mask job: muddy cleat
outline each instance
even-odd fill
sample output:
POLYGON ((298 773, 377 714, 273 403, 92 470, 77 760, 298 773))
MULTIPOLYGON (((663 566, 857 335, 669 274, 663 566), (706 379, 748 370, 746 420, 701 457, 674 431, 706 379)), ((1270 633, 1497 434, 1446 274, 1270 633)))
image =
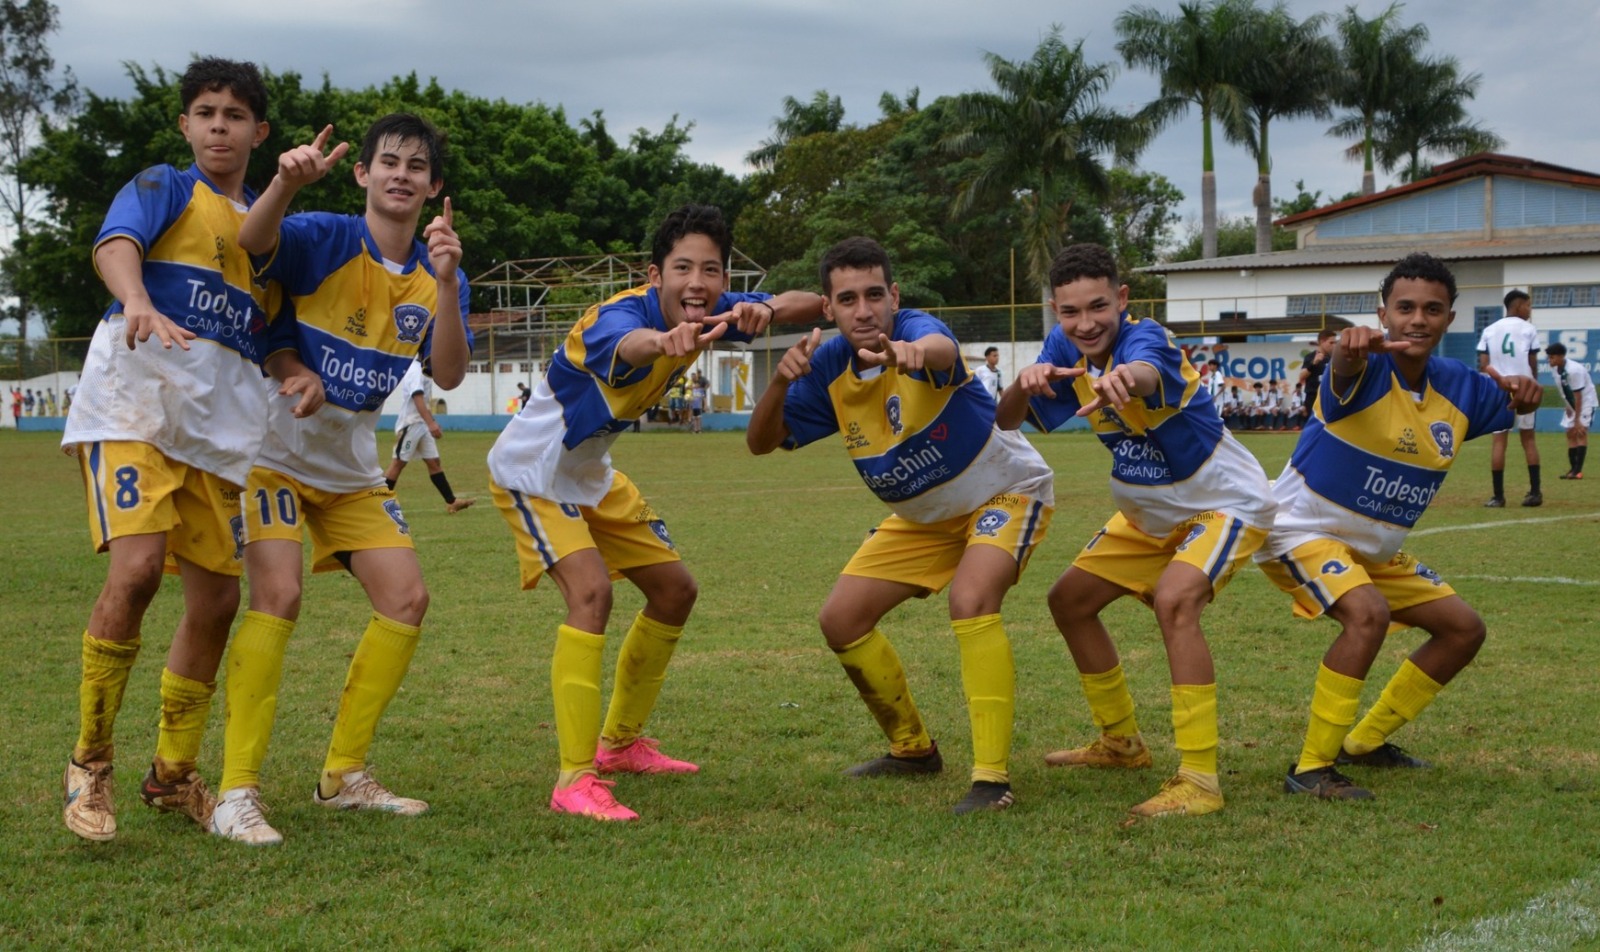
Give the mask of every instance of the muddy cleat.
POLYGON ((159 782, 153 765, 145 776, 140 788, 140 795, 145 804, 158 810, 183 814, 191 818, 204 829, 208 829, 217 800, 211 793, 197 771, 191 770, 179 781, 168 783, 159 782))
POLYGON ((890 754, 847 768, 844 772, 846 776, 859 778, 871 777, 918 775, 931 775, 940 773, 943 767, 942 758, 935 743, 925 755, 903 757, 890 754))
POLYGON ((260 800, 259 789, 252 787, 241 787, 225 792, 216 805, 211 816, 209 827, 211 833, 223 838, 256 846, 277 845, 282 843, 283 838, 264 818, 265 808, 260 800))
POLYGON ((1486 508, 1504 508, 1506 504, 1504 497, 1495 496, 1486 501, 1483 505, 1486 508))
POLYGON ((1367 800, 1375 798, 1371 791, 1359 786, 1331 766, 1295 773, 1295 764, 1291 764, 1284 782, 1284 792, 1288 794, 1306 794, 1320 799, 1341 800, 1367 800))
POLYGON ((1132 817, 1197 816, 1218 812, 1224 807, 1224 799, 1214 778, 1209 780, 1182 771, 1165 781, 1157 794, 1128 810, 1132 817))
POLYGON ((320 793, 320 784, 314 790, 314 803, 332 809, 383 811, 405 816, 415 816, 428 811, 428 804, 424 801, 396 796, 363 769, 343 774, 341 788, 333 797, 325 798, 320 793))
POLYGON ((476 503, 475 498, 458 498, 452 502, 447 504, 446 510, 447 514, 454 514, 470 507, 476 503))
POLYGON ((63 819, 68 829, 82 838, 98 842, 107 842, 114 838, 116 830, 112 792, 112 778, 113 766, 110 761, 95 761, 82 766, 70 759, 63 778, 64 790, 63 819))
POLYGON ((1366 753, 1354 754, 1341 748, 1334 764, 1341 766, 1361 766, 1383 768, 1398 768, 1421 769, 1429 768, 1431 763, 1409 755, 1402 747, 1386 742, 1366 753))
POLYGON ((1537 507, 1542 506, 1543 501, 1541 492, 1529 492, 1524 498, 1520 504, 1524 507, 1537 507))
POLYGON ((1120 737, 1104 734, 1086 746, 1055 751, 1045 755, 1045 764, 1052 766, 1083 766, 1101 768, 1142 769, 1153 766, 1152 755, 1140 736, 1120 737))
POLYGON ((624 773, 635 774, 691 774, 699 772, 699 768, 696 764, 672 758, 659 751, 659 741, 651 738, 640 737, 627 746, 616 749, 606 748, 603 743, 596 749, 595 768, 602 774, 624 773))
POLYGON ((552 812, 585 816, 604 821, 629 821, 638 819, 638 814, 617 802, 611 792, 614 782, 601 780, 592 774, 584 774, 574 783, 564 788, 553 789, 550 805, 552 812))
POLYGON ((974 781, 971 788, 965 797, 953 807, 952 812, 957 815, 981 811, 995 812, 1007 809, 1016 802, 1009 783, 985 781, 974 781))

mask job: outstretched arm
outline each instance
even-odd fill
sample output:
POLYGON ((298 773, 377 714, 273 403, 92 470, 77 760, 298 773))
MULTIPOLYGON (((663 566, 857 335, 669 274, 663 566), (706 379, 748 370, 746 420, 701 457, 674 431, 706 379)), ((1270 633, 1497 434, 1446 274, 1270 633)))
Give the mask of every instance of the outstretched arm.
MULTIPOLYGON (((1335 396, 1341 399, 1348 395, 1350 389, 1365 370, 1369 355, 1403 351, 1410 346, 1409 342, 1388 340, 1383 329, 1355 325, 1342 331, 1335 345, 1331 359, 1332 389, 1335 396)), ((1480 354, 1480 366, 1487 367, 1488 359, 1486 354, 1480 354)), ((1492 370, 1487 370, 1491 376, 1495 376, 1492 370)))
POLYGON ((131 239, 119 236, 106 240, 95 250, 94 257, 96 268, 108 289, 122 305, 125 319, 125 342, 129 349, 155 335, 164 348, 169 349, 175 341, 184 351, 190 349, 187 341, 197 336, 194 332, 181 327, 154 307, 143 280, 143 261, 139 246, 131 239))
POLYGON ((248 253, 255 255, 267 254, 277 247, 279 227, 290 203, 300 189, 324 177, 349 151, 349 143, 341 142, 325 155, 323 150, 334 128, 328 124, 310 144, 298 146, 282 154, 279 159, 279 170, 267 188, 259 197, 246 216, 238 235, 238 245, 248 253))
POLYGON ((1030 398, 1036 396, 1054 397, 1056 382, 1081 375, 1085 372, 1083 368, 1067 368, 1048 363, 1035 363, 1022 368, 1013 381, 1003 392, 996 410, 996 425, 1003 429, 1012 430, 1018 429, 1026 417, 1030 398))

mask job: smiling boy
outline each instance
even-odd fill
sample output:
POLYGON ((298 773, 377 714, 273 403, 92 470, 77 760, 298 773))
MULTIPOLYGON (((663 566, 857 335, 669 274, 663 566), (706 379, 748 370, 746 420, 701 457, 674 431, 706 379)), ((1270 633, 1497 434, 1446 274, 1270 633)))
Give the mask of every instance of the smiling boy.
POLYGON ((1099 614, 1118 598, 1131 595, 1153 608, 1165 643, 1171 677, 1172 722, 1182 764, 1156 795, 1130 809, 1133 816, 1202 815, 1224 807, 1218 776, 1217 688, 1212 659, 1200 625, 1201 613, 1264 540, 1274 509, 1262 467, 1224 427, 1199 376, 1162 325, 1126 315, 1128 287, 1119 282, 1114 258, 1101 245, 1079 244, 1062 249, 1051 266, 1052 301, 1060 322, 1049 334, 1038 362, 1022 370, 1003 395, 996 415, 999 426, 1015 429, 1027 414, 1041 430, 1052 431, 1075 416, 1084 418, 1112 455, 1111 491, 1118 510, 1087 544, 1049 592, 1049 609, 1073 656, 1100 737, 1086 746, 1053 752, 1045 757, 1049 765, 1144 769, 1154 762, 1139 733, 1133 701, 1115 648, 1099 614))
POLYGON ((1432 353, 1454 319, 1455 279, 1443 262, 1420 252, 1400 261, 1380 284, 1379 328, 1354 327, 1343 330, 1333 348, 1317 405, 1274 489, 1279 507, 1276 525, 1256 559, 1272 582, 1294 598, 1294 614, 1311 619, 1326 614, 1342 627, 1318 668, 1304 748, 1284 779, 1284 792, 1328 799, 1370 799, 1373 794, 1336 770, 1335 764, 1409 769, 1428 766, 1386 740, 1429 705, 1442 688, 1473 659, 1485 639, 1484 621, 1434 571, 1400 550, 1403 542, 1438 491, 1463 442, 1511 427, 1514 412, 1531 412, 1543 395, 1537 381, 1527 376, 1490 377, 1432 353), (1429 637, 1400 667, 1361 722, 1352 729, 1364 681, 1392 624, 1422 628, 1429 637))
POLYGON ((1026 438, 994 427, 994 399, 961 360, 956 339, 944 324, 925 312, 902 308, 886 251, 870 238, 850 238, 826 251, 819 265, 825 312, 841 333, 824 343, 819 328, 785 353, 751 416, 746 442, 758 456, 780 448, 791 450, 838 433, 865 484, 892 510, 846 564, 819 615, 822 633, 889 741, 890 753, 848 769, 850 777, 909 776, 940 773, 943 761, 914 704, 901 662, 878 623, 890 610, 911 597, 926 597, 949 586, 949 618, 956 634, 973 738, 972 786, 953 812, 1004 810, 1014 803, 1009 771, 1015 695, 1013 658, 999 610, 1047 529, 1054 509, 1053 474, 1026 438))
POLYGON ((413 816, 428 809, 424 801, 396 796, 373 778, 365 762, 380 718, 399 688, 417 644, 429 598, 407 524, 378 464, 375 432, 381 407, 415 358, 444 390, 463 381, 472 343, 466 324, 468 293, 450 199, 417 240, 423 206, 443 188, 441 135, 423 119, 395 113, 375 122, 364 138, 353 174, 366 193, 365 214, 357 216, 315 212, 283 216, 296 193, 326 175, 349 150, 344 142, 323 154, 333 127, 279 157, 278 172, 240 228, 239 243, 260 261, 260 278, 282 282, 288 318, 274 327, 274 342, 304 354, 321 376, 328 402, 314 417, 280 399, 268 403, 268 437, 247 483, 243 509, 251 605, 229 651, 223 794, 211 822, 213 834, 254 845, 277 844, 282 838, 261 816, 259 773, 273 724, 284 655, 301 606, 304 532, 312 534, 314 571, 349 570, 363 587, 374 609, 351 662, 313 803, 334 809, 368 809, 413 816))
POLYGON ((807 292, 741 293, 726 291, 732 239, 719 208, 687 204, 668 215, 653 237, 647 284, 620 293, 586 311, 568 335, 527 402, 506 427, 488 454, 492 495, 514 534, 523 590, 531 589, 548 573, 559 588, 568 611, 556 634, 550 673, 561 768, 550 801, 551 811, 624 822, 639 815, 618 802, 599 773, 695 773, 697 765, 664 755, 642 731, 658 697, 669 662, 698 595, 697 583, 683 564, 666 527, 628 477, 612 468, 609 449, 618 436, 659 400, 714 340, 749 341, 771 322, 809 322, 820 314, 820 298, 807 292), (646 597, 620 648, 610 705, 602 727, 600 704, 601 655, 612 604, 612 579, 627 578, 646 597))

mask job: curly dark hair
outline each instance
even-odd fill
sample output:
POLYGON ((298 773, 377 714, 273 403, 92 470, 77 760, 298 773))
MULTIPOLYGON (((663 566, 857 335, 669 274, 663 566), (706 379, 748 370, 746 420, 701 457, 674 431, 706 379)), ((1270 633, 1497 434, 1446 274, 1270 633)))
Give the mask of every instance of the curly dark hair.
POLYGON ((733 246, 731 232, 718 206, 692 203, 681 206, 668 214, 656 231, 651 241, 651 263, 659 269, 663 267, 668 256, 679 241, 691 234, 703 234, 718 246, 722 261, 727 262, 731 257, 733 246))
POLYGON ((1396 281, 1405 278, 1429 281, 1441 284, 1447 289, 1450 303, 1453 305, 1457 297, 1457 288, 1454 275, 1440 259, 1423 252, 1413 252, 1400 260, 1385 277, 1380 286, 1380 296, 1382 303, 1386 304, 1396 281))
POLYGON ((214 57, 203 57, 193 61, 181 77, 179 85, 183 109, 186 113, 192 103, 201 93, 227 90, 250 107, 256 121, 261 122, 267 119, 268 98, 264 80, 255 64, 214 57))
POLYGON ((1120 283, 1115 260, 1105 247, 1092 243, 1078 243, 1063 248, 1052 261, 1049 271, 1049 281, 1052 288, 1072 283, 1081 278, 1105 278, 1115 289, 1120 283))

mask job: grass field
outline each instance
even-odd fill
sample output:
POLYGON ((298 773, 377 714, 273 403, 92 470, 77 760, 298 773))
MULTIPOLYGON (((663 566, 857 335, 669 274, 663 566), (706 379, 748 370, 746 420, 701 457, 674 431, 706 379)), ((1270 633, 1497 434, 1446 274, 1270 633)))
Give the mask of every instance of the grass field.
MULTIPOLYGON (((1019 670, 1013 781, 1020 803, 1006 814, 952 817, 971 755, 956 650, 941 597, 904 606, 885 621, 952 770, 927 782, 847 782, 838 771, 885 745, 816 629, 815 611, 861 535, 883 515, 834 445, 752 459, 738 434, 624 436, 615 455, 667 521, 703 592, 650 727, 671 752, 702 764, 699 777, 623 778, 616 791, 643 821, 611 826, 547 813, 556 760, 547 664, 562 603, 553 585, 519 593, 508 531, 484 495, 487 434, 451 433, 441 446, 456 489, 482 497, 479 507, 449 518, 418 466, 400 484, 433 598, 421 648, 372 752, 381 779, 434 805, 421 819, 325 813, 310 802, 346 664, 369 613, 358 585, 339 574, 313 577, 290 653, 262 792, 286 844, 259 850, 217 840, 138 803, 136 787, 154 747, 158 673, 180 606, 174 581, 155 603, 119 725, 119 837, 95 846, 70 835, 59 821, 60 772, 75 735, 79 636, 106 567, 88 548, 79 477, 48 435, 7 434, 1 439, 0 556, 5 566, 3 646, 13 671, 0 705, 0 947, 169 948, 1109 948, 1229 949, 1592 948, 1600 939, 1599 747, 1600 479, 1565 483, 1562 437, 1544 434, 1545 508, 1516 509, 1527 479, 1515 446, 1507 486, 1514 508, 1486 511, 1488 440, 1469 445, 1408 549, 1442 573, 1485 617, 1491 635, 1481 656, 1398 741, 1437 767, 1373 777, 1377 802, 1341 804, 1290 799, 1279 792, 1284 768, 1299 749, 1315 664, 1334 633, 1331 622, 1299 622, 1258 571, 1243 572, 1206 616, 1219 676, 1225 811, 1211 817, 1120 826, 1126 812, 1173 771, 1166 665, 1152 615, 1136 604, 1108 612, 1158 768, 1131 774, 1050 770, 1044 752, 1091 736, 1086 703, 1043 601, 1048 586, 1110 512, 1106 454, 1085 434, 1035 440, 1057 472, 1055 525, 1005 610, 1019 670)), ((1418 638, 1395 634, 1368 681, 1367 703, 1418 638)), ((1273 476, 1291 451, 1292 436, 1246 437, 1273 476)), ((201 761, 208 779, 220 776, 221 693, 201 761)), ((619 586, 606 670, 639 597, 619 586)))

